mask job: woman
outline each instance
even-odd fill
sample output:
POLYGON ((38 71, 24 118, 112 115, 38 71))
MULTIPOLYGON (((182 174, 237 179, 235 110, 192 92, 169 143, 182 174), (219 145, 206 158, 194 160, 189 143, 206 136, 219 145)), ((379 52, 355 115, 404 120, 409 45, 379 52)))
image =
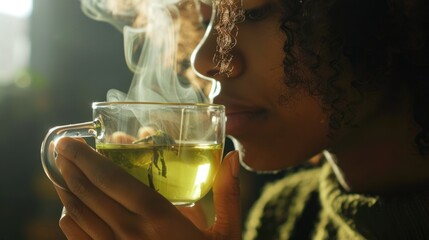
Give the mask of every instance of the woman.
MULTIPOLYGON (((221 81, 222 90, 214 102, 226 105, 228 119, 227 132, 241 144, 241 159, 245 166, 256 171, 275 171, 304 163, 311 157, 323 152, 323 158, 319 166, 294 173, 267 187, 251 213, 244 235, 246 239, 429 239, 429 117, 428 2, 423 0, 408 1, 354 0, 244 0, 240 8, 244 9, 244 19, 240 17, 240 9, 226 1, 218 0, 218 16, 232 16, 227 10, 236 10, 236 18, 237 42, 230 52, 223 51, 221 28, 226 18, 218 17, 207 39, 194 55, 194 67, 200 74, 221 81)), ((242 239, 239 198, 237 152, 230 153, 225 159, 213 189, 216 218, 214 225, 205 227, 189 214, 191 221, 160 196, 146 188, 108 162, 86 145, 65 137, 57 144, 59 166, 71 192, 56 189, 67 210, 60 222, 61 229, 71 239, 242 239), (94 176, 91 169, 104 168, 108 174, 94 176)))

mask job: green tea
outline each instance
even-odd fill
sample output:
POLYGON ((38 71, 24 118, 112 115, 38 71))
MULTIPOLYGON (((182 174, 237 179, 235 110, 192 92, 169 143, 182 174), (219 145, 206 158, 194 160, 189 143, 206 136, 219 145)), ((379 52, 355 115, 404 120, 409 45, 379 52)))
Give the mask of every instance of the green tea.
POLYGON ((183 143, 181 144, 166 145, 146 144, 96 144, 97 151, 106 156, 129 173, 150 187, 156 190, 174 204, 179 205, 186 205, 191 204, 203 197, 210 189, 221 162, 222 145, 218 144, 199 144, 183 143))

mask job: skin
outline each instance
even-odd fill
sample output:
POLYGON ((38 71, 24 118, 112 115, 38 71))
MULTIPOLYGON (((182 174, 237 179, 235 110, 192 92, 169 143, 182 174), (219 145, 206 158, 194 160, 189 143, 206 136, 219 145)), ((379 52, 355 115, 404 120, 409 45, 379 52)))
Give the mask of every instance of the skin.
MULTIPOLYGON (((272 170, 281 169, 305 161, 322 150, 326 145, 326 136, 329 130, 328 122, 319 100, 311 95, 304 89, 287 89, 282 82, 284 77, 283 62, 284 54, 283 47, 285 39, 284 33, 279 29, 279 19, 283 14, 275 1, 265 0, 256 0, 254 1, 244 1, 244 9, 251 9, 262 7, 268 4, 272 5, 269 15, 259 21, 246 20, 238 25, 239 31, 237 38, 237 44, 231 53, 234 57, 232 62, 233 70, 231 76, 219 75, 213 65, 212 59, 216 44, 216 34, 210 35, 196 56, 194 64, 196 70, 203 75, 215 78, 221 82, 221 93, 214 99, 215 103, 226 105, 227 123, 227 133, 238 139, 245 149, 245 161, 247 165, 256 170, 272 170), (289 98, 286 103, 279 104, 282 95, 289 98)), ((311 72, 307 67, 303 66, 303 72, 311 72)), ((306 74, 307 78, 312 76, 306 74)))
POLYGON ((169 202, 156 192, 132 177, 82 142, 71 138, 63 138, 58 143, 56 148, 59 154, 57 158, 57 164, 67 184, 69 191, 56 187, 57 192, 66 209, 60 220, 60 227, 68 239, 240 239, 241 233, 240 228, 240 209, 235 207, 239 205, 238 171, 237 152, 231 152, 225 159, 213 188, 214 199, 216 206, 217 218, 213 226, 209 227, 199 225, 195 219, 189 219, 184 215, 198 217, 198 212, 186 210, 181 212, 169 202))
MULTIPOLYGON (((305 88, 287 89, 282 82, 285 77, 282 62, 284 56, 283 45, 286 38, 279 28, 279 18, 283 14, 275 1, 267 0, 244 1, 244 9, 251 9, 269 5, 273 6, 267 16, 256 21, 247 20, 238 25, 239 31, 237 38, 237 44, 233 50, 233 73, 228 77, 218 73, 213 66, 212 59, 216 42, 216 35, 210 35, 195 57, 195 69, 203 75, 215 78, 221 82, 222 90, 213 102, 225 105, 227 116, 227 132, 240 142, 244 151, 243 162, 255 171, 266 171, 282 169, 301 163, 326 149, 335 157, 329 161, 337 171, 337 176, 345 189, 359 193, 381 193, 410 190, 429 184, 429 160, 418 153, 414 145, 414 138, 420 130, 412 119, 411 95, 403 85, 392 90, 382 90, 371 92, 364 92, 357 96, 356 91, 349 86, 353 76, 350 64, 346 58, 340 59, 343 70, 340 74, 340 86, 346 96, 346 101, 355 101, 362 98, 355 110, 356 115, 353 124, 358 127, 344 127, 334 132, 328 125, 328 112, 324 111, 320 99, 310 95, 305 88), (279 98, 286 96, 286 101, 280 103, 279 98), (391 91, 398 98, 392 98, 391 91), (334 137, 327 137, 330 132, 334 137)), ((307 66, 301 64, 297 67, 302 72, 300 76, 311 81, 320 81, 307 66)), ((318 73, 326 78, 332 73, 322 63, 318 73)), ((314 49, 322 54, 326 54, 322 46, 315 45, 314 49)), ((299 46, 295 46, 294 51, 298 57, 302 55, 299 46)))
MULTIPOLYGON (((232 52, 234 72, 228 77, 218 74, 212 60, 216 45, 216 35, 213 31, 195 55, 194 68, 203 75, 216 78, 222 85, 222 90, 214 102, 226 105, 228 119, 226 132, 235 137, 243 146, 245 153, 243 159, 248 166, 260 171, 283 169, 305 161, 327 148, 337 157, 329 162, 338 170, 337 175, 346 189, 355 192, 373 192, 378 193, 417 188, 429 182, 429 161, 417 153, 413 145, 413 138, 419 129, 411 118, 410 94, 406 90, 396 93, 401 96, 399 101, 393 103, 387 92, 364 93, 362 103, 357 107, 355 122, 359 127, 338 129, 333 139, 327 136, 331 131, 328 125, 327 116, 319 99, 310 95, 305 89, 287 89, 281 80, 285 77, 282 65, 284 54, 282 49, 285 37, 278 27, 278 22, 281 15, 279 8, 273 8, 267 17, 257 21, 246 21, 239 24, 238 41, 232 52)), ((213 188, 216 217, 214 225, 206 227, 198 223, 199 210, 182 212, 155 192, 124 172, 84 143, 70 138, 63 138, 57 144, 58 157, 57 162, 70 191, 55 188, 66 210, 60 221, 60 226, 68 239, 241 239, 241 228, 238 173, 238 152, 232 152, 226 156, 213 188)), ((276 3, 270 0, 245 0, 245 9, 276 3)), ((348 62, 344 60, 343 86, 347 86, 350 76, 348 62)), ((299 66, 304 78, 315 79, 306 66, 299 66)), ((330 74, 322 70, 320 74, 330 74)))

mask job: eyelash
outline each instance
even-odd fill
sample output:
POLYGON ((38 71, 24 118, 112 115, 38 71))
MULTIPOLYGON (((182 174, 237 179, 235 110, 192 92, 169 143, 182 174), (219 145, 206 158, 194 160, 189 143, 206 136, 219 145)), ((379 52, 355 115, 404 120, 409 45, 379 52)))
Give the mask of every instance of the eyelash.
POLYGON ((268 16, 272 9, 272 6, 269 4, 266 5, 259 8, 251 9, 247 10, 246 9, 244 14, 246 20, 255 21, 260 21, 264 19, 268 16))

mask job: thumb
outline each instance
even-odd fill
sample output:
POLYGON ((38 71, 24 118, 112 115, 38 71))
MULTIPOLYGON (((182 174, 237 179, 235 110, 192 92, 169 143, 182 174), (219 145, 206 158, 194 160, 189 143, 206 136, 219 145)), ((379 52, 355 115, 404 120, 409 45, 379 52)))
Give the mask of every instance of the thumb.
POLYGON ((239 163, 239 155, 238 151, 234 151, 227 154, 224 160, 213 187, 213 192, 216 218, 213 226, 212 231, 218 238, 215 239, 241 239, 241 216, 240 195, 239 180, 238 175, 240 166, 239 163))

